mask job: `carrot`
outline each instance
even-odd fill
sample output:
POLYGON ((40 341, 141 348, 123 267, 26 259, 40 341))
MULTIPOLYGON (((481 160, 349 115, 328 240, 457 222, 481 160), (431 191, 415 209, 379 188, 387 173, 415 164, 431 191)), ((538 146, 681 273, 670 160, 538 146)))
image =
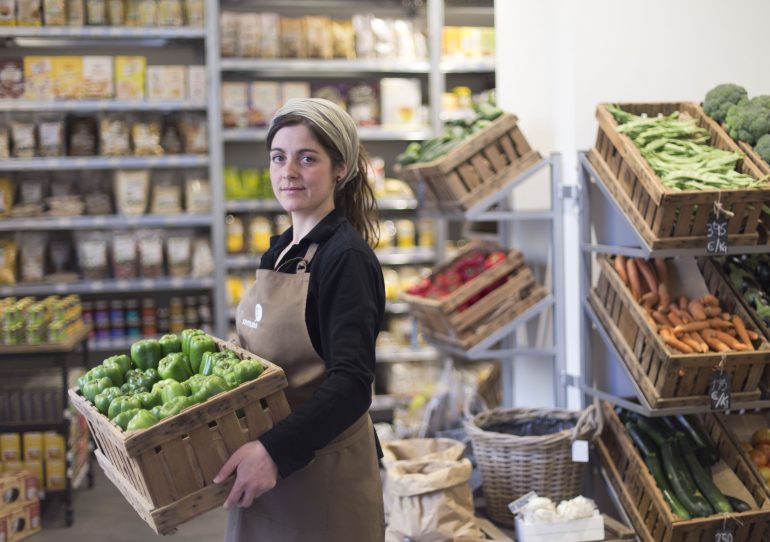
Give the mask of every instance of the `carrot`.
POLYGON ((721 341, 727 345, 731 348, 735 350, 748 350, 748 345, 744 344, 728 334, 721 331, 716 331, 713 333, 713 337, 721 341))
POLYGON ((657 322, 653 318, 649 309, 646 309, 643 311, 645 319, 649 325, 650 325, 653 330, 656 330, 658 326, 657 322))
POLYGON ((685 311, 680 311, 679 315, 682 320, 684 324, 688 324, 694 321, 691 314, 689 312, 685 311))
POLYGON ((703 305, 696 301, 690 301, 688 307, 689 311, 696 320, 704 321, 708 319, 703 309, 703 305))
POLYGON ((683 353, 694 353, 694 350, 690 346, 674 337, 674 336, 670 329, 666 328, 660 329, 660 335, 663 340, 665 344, 683 353))
POLYGON ((676 326, 685 324, 684 323, 679 312, 672 309, 668 314, 668 318, 671 322, 673 324, 676 326))
POLYGON ((715 307, 719 307, 720 305, 718 298, 711 294, 705 294, 702 299, 703 304, 715 307))
POLYGON ((658 324, 665 326, 674 327, 674 325, 669 319, 666 315, 659 311, 653 311, 652 316, 658 324))
POLYGON ((626 260, 626 265, 629 282, 634 299, 638 301, 641 297, 643 293, 639 278, 638 270, 634 258, 630 258, 626 260))
POLYGON ((654 260, 654 264, 657 272, 657 276, 661 283, 668 283, 668 272, 665 259, 657 256, 654 260))
POLYGON ((667 286, 664 282, 661 282, 658 287, 658 295, 660 303, 659 307, 668 307, 671 302, 671 298, 670 293, 667 286))
POLYGON ((732 316, 728 313, 722 313, 721 315, 721 319, 722 319, 729 322, 730 320, 731 322, 732 316))
POLYGON ((710 323, 710 327, 716 329, 724 329, 733 327, 733 323, 724 320, 720 318, 712 318, 707 321, 710 323))
POLYGON ((735 315, 732 319, 737 334, 741 341, 748 346, 750 351, 754 351, 755 349, 747 332, 747 330, 743 321, 739 316, 735 315))
POLYGON ((675 334, 679 332, 687 333, 693 331, 700 331, 709 328, 710 326, 709 322, 705 321, 696 321, 676 326, 673 330, 675 334))
POLYGON ((694 338, 688 333, 685 333, 680 340, 692 348, 694 352, 700 352, 701 348, 701 343, 694 338))
POLYGON ((722 314, 721 308, 708 305, 704 305, 704 310, 705 314, 709 317, 718 317, 722 316, 723 312, 722 314))
POLYGON ((700 344, 700 352, 705 353, 709 352, 709 345, 705 341, 700 333, 701 332, 694 331, 688 334, 700 344))
POLYGON ((731 350, 729 346, 714 336, 714 330, 708 329, 702 332, 704 339, 709 346, 713 349, 718 352, 728 352, 731 350))
POLYGON ((678 308, 682 310, 687 310, 688 308, 689 301, 686 296, 682 295, 678 298, 678 308))
POLYGON ((728 329, 724 332, 733 337, 737 337, 737 333, 735 329, 734 328, 728 329))
POLYGON ((618 274, 626 285, 629 285, 629 278, 626 269, 626 260, 625 256, 617 255, 614 260, 615 269, 618 274))
POLYGON ((658 301, 658 296, 656 292, 651 291, 646 293, 640 298, 640 302, 644 307, 648 309, 653 310, 658 301))
POLYGON ((747 333, 749 338, 753 341, 758 340, 759 338, 759 334, 753 330, 747 329, 747 333))
POLYGON ((647 261, 638 257, 636 261, 638 268, 644 279, 648 287, 651 292, 658 292, 658 282, 652 269, 647 261))

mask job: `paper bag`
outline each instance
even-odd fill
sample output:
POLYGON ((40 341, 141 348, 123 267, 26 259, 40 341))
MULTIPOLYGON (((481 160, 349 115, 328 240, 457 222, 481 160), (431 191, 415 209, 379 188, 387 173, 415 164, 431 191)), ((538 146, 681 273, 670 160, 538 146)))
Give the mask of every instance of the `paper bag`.
POLYGON ((387 473, 388 480, 387 489, 392 507, 389 522, 386 532, 386 542, 403 542, 406 537, 423 542, 450 542, 459 537, 484 538, 483 534, 477 526, 474 514, 472 493, 468 484, 472 470, 471 463, 466 459, 459 461, 397 461, 390 466, 387 473))

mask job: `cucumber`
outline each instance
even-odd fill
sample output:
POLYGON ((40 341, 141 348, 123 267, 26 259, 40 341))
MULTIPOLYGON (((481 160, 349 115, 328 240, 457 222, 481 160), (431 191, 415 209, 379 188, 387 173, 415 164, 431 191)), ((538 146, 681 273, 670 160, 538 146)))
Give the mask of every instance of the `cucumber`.
POLYGON ((701 431, 696 419, 691 416, 677 415, 675 418, 679 425, 695 445, 696 454, 701 460, 706 461, 709 466, 715 464, 719 459, 719 454, 709 437, 701 431))
POLYGON ((746 512, 752 510, 751 506, 747 503, 741 500, 734 497, 729 496, 725 496, 728 501, 736 512, 746 512))
POLYGON ((687 440, 683 437, 679 437, 677 440, 679 450, 696 485, 712 506, 717 513, 728 513, 733 512, 733 508, 729 502, 713 482, 709 473, 701 466, 687 440))
POLYGON ((674 493, 679 500, 692 516, 697 517, 706 517, 714 513, 710 504, 695 486, 686 468, 679 459, 675 450, 673 440, 669 439, 664 441, 661 447, 664 471, 674 493))

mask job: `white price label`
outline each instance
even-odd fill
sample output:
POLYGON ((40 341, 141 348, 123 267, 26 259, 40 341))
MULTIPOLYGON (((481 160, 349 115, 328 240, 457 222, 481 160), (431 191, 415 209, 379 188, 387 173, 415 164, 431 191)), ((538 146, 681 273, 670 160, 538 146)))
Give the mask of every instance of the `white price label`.
POLYGON ((577 440, 572 443, 572 462, 581 462, 585 463, 589 461, 589 450, 588 441, 582 440, 577 440))

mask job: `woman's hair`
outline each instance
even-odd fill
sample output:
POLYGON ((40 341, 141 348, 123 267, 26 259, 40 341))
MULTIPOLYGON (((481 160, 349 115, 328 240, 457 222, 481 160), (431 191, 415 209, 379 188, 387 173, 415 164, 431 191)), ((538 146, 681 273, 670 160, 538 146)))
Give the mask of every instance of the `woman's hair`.
MULTIPOLYGON (((359 142, 358 163, 357 173, 347 181, 335 187, 334 201, 335 207, 339 209, 354 228, 370 246, 375 246, 379 237, 379 229, 377 225, 377 208, 375 196, 366 174, 371 169, 368 155, 363 147, 359 142)), ((275 135, 281 128, 298 125, 306 126, 329 155, 335 167, 345 165, 345 161, 337 146, 328 135, 309 119, 301 115, 293 114, 287 114, 275 118, 269 129, 266 141, 269 152, 275 135)))

